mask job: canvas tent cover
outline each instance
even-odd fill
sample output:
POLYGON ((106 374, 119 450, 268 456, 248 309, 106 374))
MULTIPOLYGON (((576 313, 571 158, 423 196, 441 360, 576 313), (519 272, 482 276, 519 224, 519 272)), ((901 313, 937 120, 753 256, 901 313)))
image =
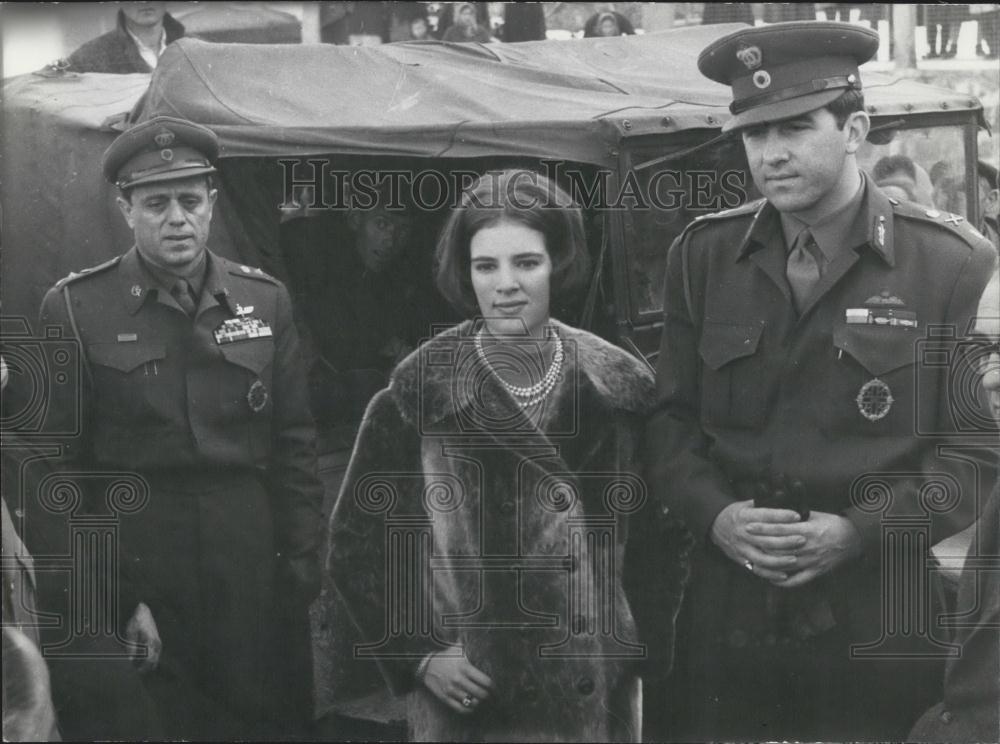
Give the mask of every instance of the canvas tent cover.
MULTIPOLYGON (((0 197, 3 207, 3 310, 33 316, 44 290, 67 272, 94 265, 122 252, 131 240, 114 204, 114 191, 101 179, 100 156, 117 132, 109 124, 134 107, 138 120, 169 113, 211 126, 221 137, 224 180, 231 180, 240 159, 329 153, 356 155, 465 158, 507 156, 551 158, 616 168, 619 142, 624 135, 719 128, 728 116, 729 89, 702 78, 696 67, 697 54, 709 43, 738 25, 692 27, 641 36, 486 45, 415 42, 369 48, 322 45, 217 44, 184 38, 167 48, 154 75, 26 75, 4 81, 0 197)), ((213 248, 233 257, 239 244, 244 260, 258 262, 275 226, 268 223, 246 225, 270 196, 252 193, 252 182, 242 177, 235 210, 222 203, 213 226, 213 248)), ((868 102, 877 104, 880 114, 982 108, 967 95, 864 73, 868 102)))

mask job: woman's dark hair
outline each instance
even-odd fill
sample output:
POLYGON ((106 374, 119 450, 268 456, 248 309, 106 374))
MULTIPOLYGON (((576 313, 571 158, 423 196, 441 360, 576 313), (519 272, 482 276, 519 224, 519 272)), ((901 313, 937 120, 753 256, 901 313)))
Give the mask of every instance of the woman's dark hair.
POLYGON ((477 314, 479 309, 471 281, 470 243, 478 231, 505 221, 516 222, 541 233, 552 264, 550 293, 553 307, 560 306, 584 285, 589 275, 589 263, 581 211, 566 192, 545 176, 528 170, 489 171, 463 194, 460 203, 448 217, 437 244, 435 255, 435 281, 442 295, 459 311, 469 316, 477 314))

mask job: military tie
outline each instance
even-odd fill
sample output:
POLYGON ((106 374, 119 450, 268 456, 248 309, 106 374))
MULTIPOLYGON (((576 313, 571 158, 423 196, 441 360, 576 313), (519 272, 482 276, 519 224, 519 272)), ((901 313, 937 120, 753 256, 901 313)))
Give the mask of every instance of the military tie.
POLYGON ((808 229, 804 229, 798 236, 788 256, 786 268, 786 276, 793 295, 796 308, 801 312, 820 279, 822 270, 823 262, 822 254, 811 233, 808 229))
POLYGON ((191 317, 195 316, 196 306, 190 284, 184 278, 178 278, 171 290, 171 294, 183 310, 191 317))

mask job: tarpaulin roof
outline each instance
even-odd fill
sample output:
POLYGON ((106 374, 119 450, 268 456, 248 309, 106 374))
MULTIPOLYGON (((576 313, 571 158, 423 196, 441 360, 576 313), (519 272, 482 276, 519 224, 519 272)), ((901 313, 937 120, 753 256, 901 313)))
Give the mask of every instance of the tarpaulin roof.
MULTIPOLYGON (((183 38, 166 48, 154 75, 27 75, 4 80, 0 173, 0 201, 3 207, 3 311, 35 315, 41 295, 58 277, 116 256, 131 238, 114 202, 116 193, 101 177, 100 156, 118 132, 109 126, 138 104, 136 116, 178 115, 213 127, 220 135, 223 158, 338 153, 347 155, 469 158, 510 157, 551 158, 616 168, 618 146, 624 136, 702 129, 717 130, 728 117, 729 90, 700 76, 695 64, 699 50, 737 25, 688 27, 644 36, 484 45, 415 42, 368 48, 325 45, 264 45, 218 44, 183 38)), ((983 110, 977 99, 961 93, 863 72, 867 104, 880 115, 892 116, 931 111, 983 110)), ((213 247, 225 254, 234 243, 243 210, 218 209, 212 228, 213 247)))
MULTIPOLYGON (((154 74, 140 117, 174 114, 212 126, 222 138, 222 157, 324 153, 465 157, 508 155, 556 158, 605 165, 615 160, 614 146, 625 133, 718 128, 729 115, 730 89, 704 78, 696 68, 697 55, 709 42, 741 26, 731 24, 688 27, 639 36, 502 44, 418 42, 368 47, 320 45, 216 45, 184 38, 167 48, 154 74)), ((869 103, 904 104, 937 108, 945 95, 955 108, 980 107, 977 100, 913 83, 864 74, 869 103)))

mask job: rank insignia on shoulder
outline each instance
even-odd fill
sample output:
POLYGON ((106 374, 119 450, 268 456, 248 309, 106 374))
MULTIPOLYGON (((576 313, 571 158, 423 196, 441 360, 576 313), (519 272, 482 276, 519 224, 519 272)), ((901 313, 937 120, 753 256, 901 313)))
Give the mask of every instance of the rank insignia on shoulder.
POLYGON ((117 336, 117 342, 120 343, 137 342, 139 336, 135 333, 118 333, 117 336))
POLYGON ((273 336, 272 329, 265 321, 255 318, 243 316, 227 319, 213 332, 217 344, 221 345, 238 341, 248 340, 269 337, 273 336))
POLYGON ((873 422, 879 421, 888 414, 894 401, 890 388, 885 382, 876 377, 865 383, 859 391, 855 399, 860 413, 866 419, 873 422))

